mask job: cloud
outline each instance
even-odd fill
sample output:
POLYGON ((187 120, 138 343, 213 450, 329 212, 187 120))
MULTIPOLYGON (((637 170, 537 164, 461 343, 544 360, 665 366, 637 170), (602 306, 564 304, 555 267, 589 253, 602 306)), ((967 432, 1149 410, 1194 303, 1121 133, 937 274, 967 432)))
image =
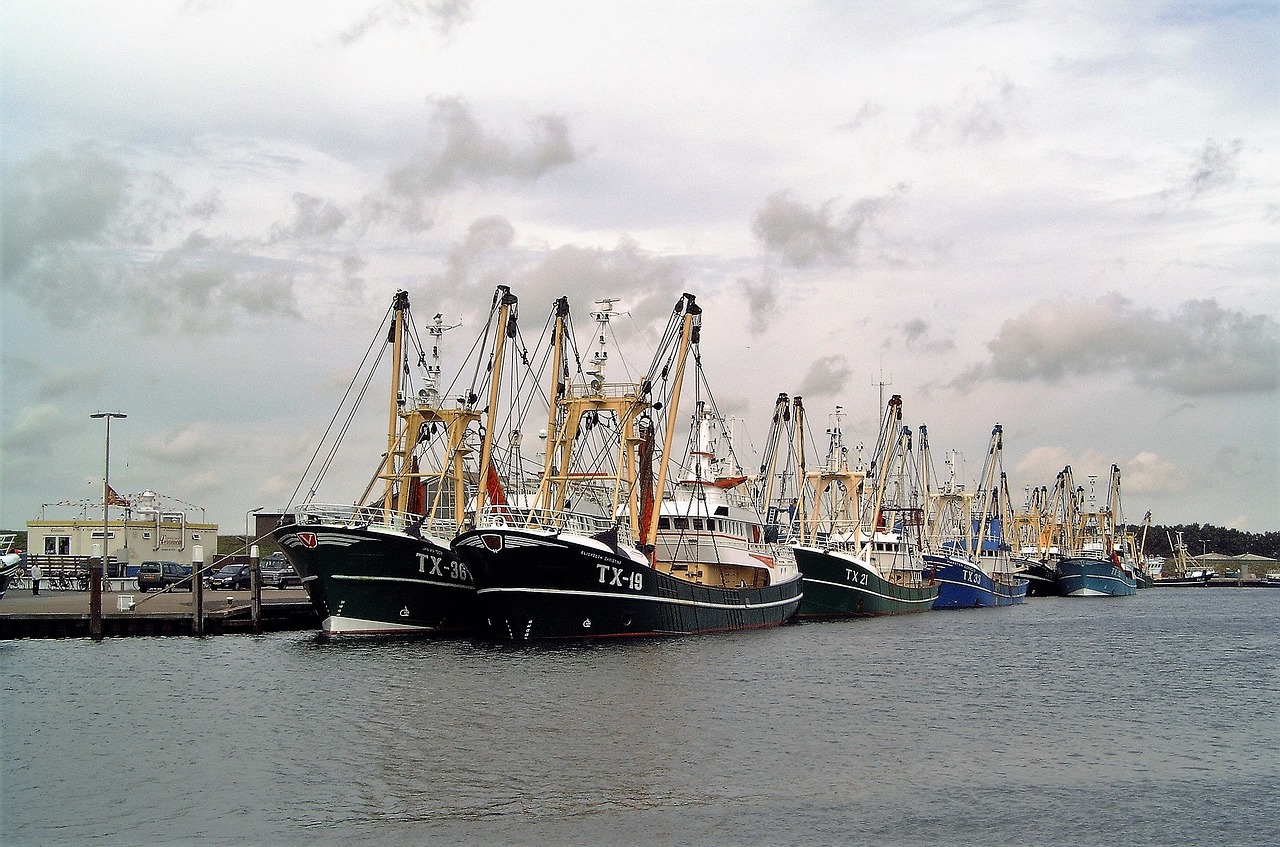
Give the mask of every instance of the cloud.
POLYGON ((468 283, 487 259, 491 260, 489 270, 481 274, 483 283, 490 287, 500 284, 509 277, 509 269, 500 269, 493 266, 493 259, 507 254, 514 242, 515 230, 509 220, 501 216, 490 216, 477 219, 469 226, 466 237, 449 252, 446 282, 456 286, 468 283))
POLYGON ((429 201, 463 184, 481 184, 498 179, 533 181, 554 168, 573 163, 577 158, 566 119, 553 115, 541 115, 529 121, 530 142, 522 149, 514 149, 502 139, 484 132, 465 103, 459 97, 438 100, 429 131, 439 136, 439 143, 424 150, 412 161, 390 173, 387 178, 388 204, 399 213, 401 226, 416 233, 429 228, 433 223, 427 205, 429 201))
MULTIPOLYGON (((296 316, 292 287, 299 264, 261 252, 262 244, 254 239, 210 238, 195 229, 182 236, 179 227, 191 217, 207 220, 221 204, 216 190, 192 205, 172 179, 159 171, 135 172, 90 146, 83 146, 66 153, 45 150, 18 164, 4 183, 4 285, 61 320, 94 317, 137 323, 157 332, 175 328, 208 330, 210 316, 228 312, 296 316), (155 244, 162 239, 173 246, 155 244)), ((277 237, 322 236, 334 223, 332 207, 306 195, 296 194, 297 215, 290 229, 277 229, 277 237)))
POLYGON ((1235 181, 1238 171, 1240 154, 1243 149, 1243 141, 1238 138, 1221 145, 1213 139, 1208 139, 1191 164, 1189 176, 1185 188, 1193 197, 1216 188, 1227 186, 1235 181))
POLYGON ((802 382, 798 394, 806 398, 815 396, 824 397, 835 395, 842 391, 851 373, 851 369, 847 359, 840 355, 831 355, 814 360, 802 382))
POLYGON ((270 243, 330 236, 343 227, 346 221, 346 215, 330 201, 301 192, 293 194, 295 214, 292 222, 286 226, 276 224, 272 229, 270 243))
POLYGON ((140 454, 160 464, 182 466, 203 466, 210 459, 224 452, 226 446, 216 427, 206 422, 194 422, 177 431, 148 440, 137 448, 140 454))
POLYGON ((1144 451, 1126 461, 1120 463, 1122 478, 1122 491, 1126 494, 1164 494, 1185 492, 1191 489, 1189 474, 1174 463, 1162 458, 1154 452, 1144 451))
POLYGON ((1005 75, 991 73, 984 84, 966 87, 957 103, 946 106, 932 106, 919 110, 916 126, 911 134, 911 144, 920 149, 935 149, 949 143, 973 146, 1000 140, 1006 136, 1012 117, 1012 108, 1017 88, 1005 75))
POLYGON ((468 22, 471 17, 471 0, 385 0, 374 6, 357 22, 339 34, 337 39, 346 47, 357 42, 370 32, 381 27, 400 29, 410 28, 424 21, 433 25, 440 35, 447 36, 456 28, 468 22))
POLYGON ((541 303, 547 311, 556 297, 568 294, 574 312, 582 316, 596 299, 616 297, 622 299, 617 308, 627 311, 640 326, 647 327, 666 321, 685 286, 685 274, 676 260, 648 254, 632 238, 622 237, 616 247, 608 250, 565 245, 544 255, 536 266, 517 275, 512 287, 526 307, 541 303))
POLYGON ((957 347, 951 339, 936 339, 932 337, 929 323, 920 317, 907 322, 902 326, 902 330, 906 346, 910 350, 928 353, 941 353, 953 350, 957 347))
POLYGON ((105 365, 99 364, 95 366, 74 369, 66 368, 59 368, 46 376, 41 382, 36 392, 37 396, 44 399, 53 400, 64 398, 82 398, 95 392, 102 383, 108 372, 105 365))
POLYGON ((1139 385, 1153 385, 1187 396, 1202 396, 1275 392, 1280 382, 1280 327, 1272 317, 1224 309, 1213 300, 1187 301, 1166 319, 1151 310, 1139 309, 1116 293, 1092 302, 1074 300, 1042 301, 1025 313, 1007 320, 989 344, 990 360, 968 368, 952 385, 967 391, 973 384, 991 380, 1058 383, 1072 377, 1125 373, 1139 385))
POLYGON ((63 410, 54 404, 44 403, 19 409, 13 424, 0 435, 0 445, 8 457, 7 462, 19 457, 28 462, 34 457, 50 456, 54 453, 55 435, 66 435, 71 426, 63 410))
MULTIPOLYGON (((891 202, 893 194, 859 200, 840 212, 836 208, 836 199, 829 200, 815 208, 808 207, 783 191, 769 196, 752 223, 752 231, 768 250, 779 254, 785 263, 798 267, 806 267, 821 263, 848 264, 854 262, 864 230, 891 202)), ((900 193, 903 189, 899 187, 894 193, 900 193)))
POLYGON ((96 243, 117 219, 128 198, 129 174, 122 164, 105 156, 92 146, 84 145, 66 153, 45 150, 21 162, 5 175, 0 203, 0 218, 3 222, 1 265, 3 283, 11 284, 43 250, 57 250, 65 245, 96 243))
POLYGON ((740 280, 739 283, 746 297, 750 317, 749 330, 753 336, 761 334, 768 328, 770 318, 774 315, 777 304, 779 290, 781 282, 777 272, 766 268, 756 282, 746 279, 740 280))

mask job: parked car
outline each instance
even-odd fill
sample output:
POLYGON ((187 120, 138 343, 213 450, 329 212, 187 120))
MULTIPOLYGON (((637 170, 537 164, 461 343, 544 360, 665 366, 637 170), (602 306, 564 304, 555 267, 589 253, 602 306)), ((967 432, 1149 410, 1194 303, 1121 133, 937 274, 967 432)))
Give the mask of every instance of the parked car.
POLYGON ((192 584, 191 578, 192 572, 191 566, 171 561, 144 561, 139 564, 136 578, 139 590, 144 593, 154 589, 162 589, 176 585, 181 589, 191 590, 192 584))
POLYGON ((209 587, 214 589, 229 590, 246 590, 250 588, 251 578, 250 567, 245 564, 230 564, 222 567, 209 578, 209 587))
POLYGON ((263 587, 269 587, 273 586, 277 588, 300 587, 302 583, 301 579, 292 566, 282 555, 275 554, 262 559, 260 566, 261 579, 263 587))

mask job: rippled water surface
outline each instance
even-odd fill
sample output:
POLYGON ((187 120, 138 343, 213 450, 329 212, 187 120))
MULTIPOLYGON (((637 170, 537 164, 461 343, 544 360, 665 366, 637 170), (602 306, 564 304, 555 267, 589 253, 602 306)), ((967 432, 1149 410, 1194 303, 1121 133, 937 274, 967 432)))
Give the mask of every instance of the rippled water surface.
POLYGON ((1261 589, 1164 589, 1115 600, 1035 598, 1018 608, 927 613, 903 618, 798 625, 776 630, 672 640, 514 648, 467 641, 323 642, 311 634, 1 642, 3 771, 0 777, 0 842, 9 845, 262 844, 923 845, 1272 845, 1280 843, 1280 591, 1261 589))

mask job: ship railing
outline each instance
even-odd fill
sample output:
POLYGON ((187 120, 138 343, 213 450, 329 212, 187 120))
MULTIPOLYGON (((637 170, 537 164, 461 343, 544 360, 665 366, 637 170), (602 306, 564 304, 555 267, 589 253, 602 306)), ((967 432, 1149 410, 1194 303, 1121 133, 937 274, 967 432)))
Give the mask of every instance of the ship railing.
POLYGON ((587 536, 595 536, 618 529, 618 543, 630 543, 630 525, 624 521, 618 521, 608 516, 562 510, 530 509, 491 504, 483 509, 477 522, 478 529, 509 527, 536 529, 557 532, 567 532, 587 536))
POLYGON ((594 386, 589 383, 573 383, 567 386, 566 392, 569 398, 578 399, 589 397, 599 397, 614 399, 637 395, 638 389, 637 384, 621 382, 622 383, 605 383, 594 386))
POLYGON ((306 524, 314 523, 340 525, 352 528, 363 528, 376 527, 397 532, 407 532, 411 529, 422 534, 429 534, 446 539, 454 537, 459 530, 455 520, 439 518, 427 520, 420 514, 385 509, 376 505, 329 504, 309 503, 296 508, 294 512, 296 522, 306 524))

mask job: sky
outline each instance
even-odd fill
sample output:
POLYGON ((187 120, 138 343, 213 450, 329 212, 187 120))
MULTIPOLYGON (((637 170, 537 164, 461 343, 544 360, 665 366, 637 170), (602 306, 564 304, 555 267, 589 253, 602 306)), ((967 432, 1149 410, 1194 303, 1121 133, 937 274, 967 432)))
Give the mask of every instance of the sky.
MULTIPOLYGON (((1016 498, 1071 464, 1077 484, 1121 466, 1126 519, 1280 530, 1280 10, 1273 2, 777 2, 433 0, 96 2, 9 0, 0 5, 0 225, 0 527, 13 529, 101 495, 106 429, 94 411, 123 411, 111 428, 111 486, 126 496, 149 489, 188 505, 227 534, 242 532, 249 509, 283 510, 397 288, 408 290, 419 322, 438 312, 461 328, 446 337, 445 368, 459 364, 498 284, 510 285, 533 332, 561 294, 584 316, 596 298, 616 298, 637 338, 655 339, 681 291, 693 292, 704 309, 701 351, 719 406, 741 420, 740 453, 761 449, 777 393, 800 394, 819 433, 840 404, 848 443, 874 445, 881 393, 902 395, 906 425, 927 424, 935 460, 954 449, 961 478, 977 478, 994 424, 1004 429, 1004 466, 1016 498)), ((353 433, 355 455, 342 457, 329 500, 351 500, 364 489, 386 437, 376 414, 353 433)))

